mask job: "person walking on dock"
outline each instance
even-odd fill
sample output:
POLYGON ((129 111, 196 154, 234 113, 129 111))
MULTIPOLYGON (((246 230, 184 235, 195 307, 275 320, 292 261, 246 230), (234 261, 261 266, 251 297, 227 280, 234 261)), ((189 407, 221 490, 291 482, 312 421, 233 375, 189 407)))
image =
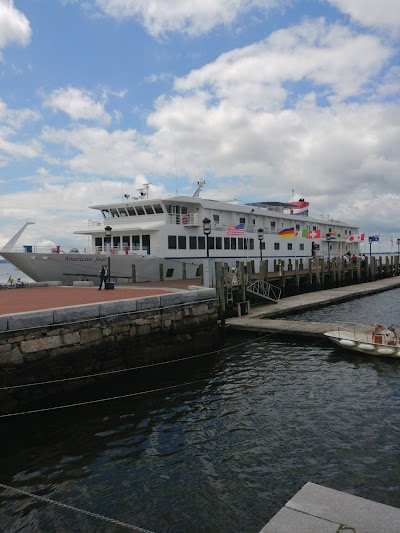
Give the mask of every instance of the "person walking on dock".
POLYGON ((104 289, 105 287, 106 279, 108 274, 107 269, 103 264, 100 274, 100 285, 98 290, 102 290, 101 289, 104 282, 104 289))

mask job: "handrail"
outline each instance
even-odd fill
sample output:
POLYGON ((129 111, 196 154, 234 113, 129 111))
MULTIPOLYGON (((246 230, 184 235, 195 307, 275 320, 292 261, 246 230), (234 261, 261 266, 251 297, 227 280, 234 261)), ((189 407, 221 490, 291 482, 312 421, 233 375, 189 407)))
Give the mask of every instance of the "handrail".
POLYGON ((277 302, 280 298, 282 292, 280 288, 266 281, 262 280, 257 280, 252 283, 246 286, 246 290, 253 293, 264 297, 272 301, 277 302))

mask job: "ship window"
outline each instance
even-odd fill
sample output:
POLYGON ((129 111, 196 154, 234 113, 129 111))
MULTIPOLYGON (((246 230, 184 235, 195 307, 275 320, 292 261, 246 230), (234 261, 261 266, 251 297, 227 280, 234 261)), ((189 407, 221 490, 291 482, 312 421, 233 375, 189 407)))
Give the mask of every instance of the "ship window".
POLYGON ((243 238, 238 238, 238 248, 239 250, 243 250, 244 249, 243 238))
POLYGON ((110 211, 112 217, 119 217, 119 214, 117 209, 115 208, 111 208, 110 211))
POLYGON ((146 234, 148 235, 142 235, 142 249, 146 248, 149 254, 150 242, 150 235, 146 234))
POLYGON ((130 244, 130 237, 128 236, 123 236, 122 239, 122 243, 123 247, 127 247, 128 246, 129 248, 130 244))
POLYGON ((153 205, 153 206, 155 213, 160 214, 158 213, 163 213, 163 210, 161 205, 160 204, 157 204, 153 205))
POLYGON ((146 214, 154 214, 154 213, 152 205, 145 205, 144 208, 146 212, 146 214))
POLYGON ((274 250, 279 250, 280 248, 280 243, 274 243, 274 250))
POLYGON ((120 237, 118 236, 112 238, 113 242, 113 248, 119 248, 120 246, 120 237))
POLYGON ((314 225, 312 229, 314 230, 312 231, 314 231, 318 230, 317 229, 316 225, 315 227, 314 225))
POLYGON ((228 237, 224 237, 224 249, 229 250, 230 248, 230 238, 228 237))
POLYGON ((208 239, 209 245, 209 249, 215 249, 215 241, 214 237, 210 237, 209 235, 208 239))
POLYGON ((296 224, 296 231, 299 231, 300 229, 300 224, 296 224))
POLYGON ((125 217, 128 216, 127 212, 125 208, 119 208, 118 210, 121 217, 125 217))
POLYGON ((136 216, 136 212, 134 208, 132 207, 127 207, 127 211, 130 217, 131 216, 136 216))
POLYGON ((217 249, 221 250, 222 248, 222 237, 216 237, 216 249, 217 249))
POLYGON ((195 277, 199 277, 200 275, 200 270, 199 266, 196 270, 195 277))
POLYGON ((271 229, 275 229, 276 226, 276 222, 275 221, 271 221, 271 229))
POLYGON ((103 210, 102 209, 102 214, 104 218, 110 218, 111 215, 110 214, 109 210, 107 209, 103 210))
POLYGON ((291 243, 287 243, 287 248, 289 251, 293 250, 293 244, 291 243))
POLYGON ((197 237, 195 236, 189 236, 189 249, 193 250, 197 249, 197 237))
POLYGON ((188 208, 184 206, 182 206, 181 209, 181 214, 187 214, 188 212, 188 208))
POLYGON ((132 235, 132 249, 140 249, 140 237, 138 235, 134 235, 133 237, 132 235))
POLYGON ((186 236, 178 236, 178 249, 183 250, 181 249, 186 249, 186 236))
POLYGON ((169 268, 168 267, 166 274, 165 278, 166 277, 167 278, 172 278, 174 270, 175 269, 169 268))
POLYGON ((168 248, 171 249, 176 249, 177 247, 177 240, 176 236, 168 236, 168 248))
POLYGON ((201 237, 203 236, 199 237, 198 238, 198 249, 203 250, 206 248, 205 239, 205 237, 201 237))
POLYGON ((143 207, 144 206, 139 206, 141 205, 137 206, 136 205, 136 210, 138 215, 144 215, 145 213, 143 207))
POLYGON ((95 240, 95 246, 98 247, 102 247, 102 238, 100 237, 96 237, 95 240))
POLYGON ((246 239, 243 239, 244 243, 244 249, 247 250, 248 248, 248 239, 244 238, 246 239))
POLYGON ((300 244, 299 247, 299 249, 304 251, 305 247, 304 248, 304 244, 300 244))
POLYGON ((215 214, 213 214, 213 219, 215 223, 219 223, 220 218, 219 215, 215 214))
POLYGON ((254 239, 249 239, 249 248, 250 250, 254 250, 254 239))
POLYGON ((233 238, 232 236, 231 241, 231 248, 232 250, 236 250, 237 249, 236 242, 236 238, 233 238))
POLYGON ((242 224, 243 222, 243 225, 246 221, 244 217, 240 217, 239 219, 239 223, 242 224))

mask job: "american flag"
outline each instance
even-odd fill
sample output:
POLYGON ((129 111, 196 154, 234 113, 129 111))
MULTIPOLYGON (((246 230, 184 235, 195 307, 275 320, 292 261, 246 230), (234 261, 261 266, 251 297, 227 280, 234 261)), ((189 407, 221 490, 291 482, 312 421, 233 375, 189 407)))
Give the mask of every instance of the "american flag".
POLYGON ((235 226, 228 226, 226 231, 227 235, 244 235, 245 229, 245 224, 243 223, 240 224, 235 226))

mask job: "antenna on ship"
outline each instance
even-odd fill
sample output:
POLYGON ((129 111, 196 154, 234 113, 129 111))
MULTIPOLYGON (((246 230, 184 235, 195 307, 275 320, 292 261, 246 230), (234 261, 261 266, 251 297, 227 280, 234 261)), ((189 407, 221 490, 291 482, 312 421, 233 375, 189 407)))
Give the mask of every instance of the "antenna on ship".
POLYGON ((149 186, 152 184, 150 183, 145 183, 142 188, 138 189, 137 189, 140 194, 140 198, 148 198, 148 194, 149 186))
POLYGON ((198 197, 202 189, 206 182, 205 181, 202 177, 197 183, 198 183, 198 186, 196 190, 193 195, 193 197, 198 197))
POLYGON ((178 179, 177 172, 176 155, 176 151, 175 154, 175 168, 176 184, 176 195, 178 195, 178 179))

